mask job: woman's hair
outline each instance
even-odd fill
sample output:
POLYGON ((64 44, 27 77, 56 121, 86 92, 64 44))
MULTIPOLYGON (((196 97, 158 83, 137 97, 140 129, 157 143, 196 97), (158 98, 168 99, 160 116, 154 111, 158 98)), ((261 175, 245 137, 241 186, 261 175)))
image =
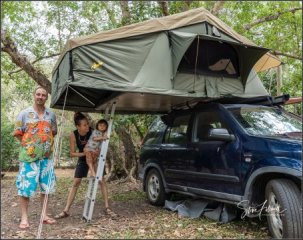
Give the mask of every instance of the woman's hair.
POLYGON ((102 119, 98 121, 96 125, 96 129, 98 129, 98 125, 103 123, 104 124, 106 125, 106 130, 108 127, 108 122, 104 119, 102 119))
POLYGON ((74 122, 76 126, 79 126, 80 125, 80 121, 86 119, 87 120, 86 116, 80 112, 75 112, 74 117, 74 122))

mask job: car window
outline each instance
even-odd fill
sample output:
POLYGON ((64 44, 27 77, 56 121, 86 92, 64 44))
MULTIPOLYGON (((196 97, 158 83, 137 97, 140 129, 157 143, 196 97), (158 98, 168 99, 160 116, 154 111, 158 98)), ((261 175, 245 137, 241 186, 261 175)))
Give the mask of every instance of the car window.
POLYGON ((237 120, 247 132, 248 134, 256 136, 270 136, 292 138, 302 138, 302 122, 296 118, 291 116, 280 109, 272 107, 273 108, 259 106, 261 107, 245 107, 237 108, 229 110, 237 120))
POLYGON ((143 141, 143 144, 146 145, 157 144, 162 143, 162 141, 163 135, 167 126, 165 125, 161 119, 162 118, 157 118, 151 125, 149 129, 148 133, 145 137, 143 141))
POLYGON ((184 115, 186 116, 182 116, 176 117, 173 123, 172 127, 169 127, 166 132, 165 135, 165 143, 176 144, 185 144, 187 140, 187 132, 190 115, 184 115))
POLYGON ((193 139, 195 142, 204 141, 209 141, 209 137, 208 137, 210 129, 217 128, 225 128, 229 130, 227 126, 222 119, 219 113, 219 112, 212 111, 208 111, 206 112, 201 112, 196 115, 193 132, 193 139))

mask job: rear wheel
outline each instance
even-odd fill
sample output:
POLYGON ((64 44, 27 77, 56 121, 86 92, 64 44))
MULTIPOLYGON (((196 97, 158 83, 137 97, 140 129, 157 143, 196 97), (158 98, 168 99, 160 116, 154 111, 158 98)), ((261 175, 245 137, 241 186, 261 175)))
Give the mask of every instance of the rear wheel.
POLYGON ((167 197, 167 195, 164 188, 162 179, 160 173, 155 169, 151 169, 148 173, 146 178, 145 181, 145 187, 147 195, 147 197, 149 201, 152 205, 163 206, 167 197))
POLYGON ((297 186, 291 181, 287 179, 276 179, 268 182, 266 188, 265 195, 267 202, 267 219, 269 227, 269 231, 274 238, 302 238, 302 206, 300 200, 300 192, 297 186))

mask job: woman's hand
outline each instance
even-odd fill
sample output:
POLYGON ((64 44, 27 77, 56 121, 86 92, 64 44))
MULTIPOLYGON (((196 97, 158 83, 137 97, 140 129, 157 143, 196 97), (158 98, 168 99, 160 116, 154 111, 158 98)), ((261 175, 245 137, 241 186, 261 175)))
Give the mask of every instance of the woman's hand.
POLYGON ((83 152, 77 152, 76 147, 77 149, 76 143, 76 139, 74 134, 73 131, 70 135, 70 156, 73 157, 83 157, 87 155, 83 152))

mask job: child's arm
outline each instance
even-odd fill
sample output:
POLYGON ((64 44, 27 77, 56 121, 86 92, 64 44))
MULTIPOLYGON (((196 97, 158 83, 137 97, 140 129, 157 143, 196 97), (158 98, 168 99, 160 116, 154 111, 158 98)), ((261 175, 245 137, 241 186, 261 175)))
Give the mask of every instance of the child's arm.
POLYGON ((105 136, 103 136, 93 137, 93 140, 96 141, 101 141, 109 139, 108 138, 106 134, 105 136))

